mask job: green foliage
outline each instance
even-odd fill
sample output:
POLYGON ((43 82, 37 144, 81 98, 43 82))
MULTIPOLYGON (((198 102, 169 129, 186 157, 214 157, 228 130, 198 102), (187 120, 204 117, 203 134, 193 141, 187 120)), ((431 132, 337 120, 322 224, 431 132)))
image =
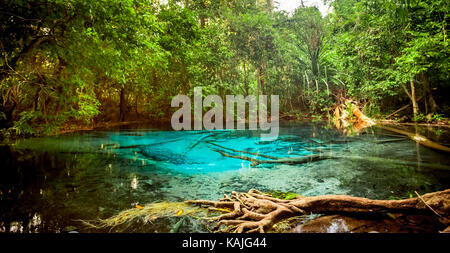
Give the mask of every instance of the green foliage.
POLYGON ((313 115, 315 114, 311 115, 312 121, 313 122, 318 122, 322 121, 322 116, 320 115, 313 115))
POLYGON ((41 117, 41 113, 32 111, 25 111, 21 113, 20 114, 20 118, 18 121, 14 122, 14 126, 12 128, 16 133, 18 135, 32 135, 36 132, 33 126, 33 122, 41 117))
POLYGON ((436 113, 432 115, 430 121, 442 121, 446 120, 446 119, 443 114, 438 114, 436 113))
POLYGON ((355 105, 353 103, 349 102, 347 102, 345 107, 346 113, 347 114, 349 119, 352 120, 356 119, 355 118, 354 113, 353 115, 354 108, 355 110, 355 105))
POLYGON ((437 122, 446 120, 446 119, 443 114, 440 114, 436 113, 427 115, 420 113, 413 118, 413 121, 418 122, 437 122))
POLYGON ((331 29, 330 38, 332 46, 328 55, 335 71, 333 78, 342 82, 349 94, 358 99, 377 105, 382 105, 392 101, 392 96, 408 98, 402 87, 414 79, 417 92, 423 90, 427 97, 433 94, 425 91, 432 89, 446 89, 449 76, 449 49, 446 34, 449 6, 448 1, 419 0, 415 1, 386 1, 382 0, 368 1, 346 0, 337 0, 332 2, 335 12, 327 17, 331 29))
POLYGON ((311 113, 317 113, 321 114, 327 112, 329 109, 334 103, 334 102, 331 96, 330 96, 324 91, 317 93, 316 91, 310 90, 305 91, 305 95, 308 99, 305 101, 311 113))
POLYGON ((417 115, 415 115, 417 116, 413 118, 413 121, 417 122, 421 122, 426 121, 426 115, 425 115, 421 113, 417 115))
POLYGON ((92 118, 100 113, 99 109, 98 108, 100 104, 96 98, 97 97, 86 94, 77 91, 78 95, 78 109, 73 111, 75 119, 82 119, 86 121, 88 123, 92 118))
POLYGON ((0 121, 3 127, 14 125, 15 132, 22 133, 49 133, 68 122, 91 124, 96 121, 125 120, 129 117, 167 120, 171 116, 170 99, 178 93, 192 95, 194 86, 203 86, 204 95, 215 94, 223 96, 230 94, 275 94, 280 96, 280 111, 309 112, 317 120, 328 113, 330 108, 344 97, 351 97, 365 105, 364 111, 370 116, 378 116, 395 107, 403 106, 409 98, 407 93, 411 79, 416 88, 416 96, 425 96, 418 108, 427 114, 436 113, 434 117, 416 120, 438 121, 444 119, 450 107, 443 91, 448 89, 450 49, 447 38, 449 5, 445 0, 388 1, 382 0, 337 0, 330 2, 335 10, 324 18, 316 7, 299 7, 291 15, 274 9, 268 1, 240 0, 209 1, 195 0, 186 1, 110 0, 89 1, 83 0, 47 0, 5 1, 0 14, 0 91, 0 121))
POLYGON ((369 117, 374 118, 378 118, 382 115, 380 105, 379 105, 375 103, 369 103, 368 105, 364 106, 363 111, 363 113, 369 117))
POLYGON ((276 190, 266 193, 275 198, 286 200, 294 199, 298 196, 300 196, 299 194, 291 192, 281 192, 276 190))

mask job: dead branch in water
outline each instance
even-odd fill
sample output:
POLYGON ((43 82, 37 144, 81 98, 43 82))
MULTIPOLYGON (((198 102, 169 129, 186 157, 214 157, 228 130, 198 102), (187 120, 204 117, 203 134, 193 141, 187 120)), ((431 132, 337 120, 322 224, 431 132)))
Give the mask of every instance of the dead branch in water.
MULTIPOLYGON (((422 168, 430 168, 435 169, 450 170, 449 166, 439 164, 421 163, 410 161, 396 160, 379 157, 367 156, 359 156, 345 155, 340 153, 334 152, 326 152, 315 154, 300 156, 285 158, 272 157, 272 160, 264 160, 253 158, 248 156, 240 155, 234 155, 218 149, 213 149, 213 151, 217 152, 223 156, 231 158, 244 160, 252 162, 250 166, 256 166, 262 164, 290 164, 290 165, 307 163, 312 162, 329 159, 342 159, 364 161, 368 162, 381 163, 386 163, 398 165, 415 166, 419 166, 422 168)), ((235 150, 238 152, 240 150, 235 150)))
POLYGON ((315 161, 334 158, 326 153, 308 155, 304 156, 288 158, 278 158, 274 157, 274 160, 262 160, 246 156, 241 155, 239 156, 233 155, 217 149, 213 149, 213 150, 226 157, 238 159, 245 160, 252 162, 251 166, 256 166, 260 164, 300 164, 315 161))
POLYGON ((271 159, 278 159, 278 157, 276 157, 268 155, 252 152, 237 150, 230 148, 225 147, 209 141, 206 141, 210 144, 218 147, 222 149, 229 150, 233 152, 240 153, 250 154, 251 155, 258 156, 271 159))

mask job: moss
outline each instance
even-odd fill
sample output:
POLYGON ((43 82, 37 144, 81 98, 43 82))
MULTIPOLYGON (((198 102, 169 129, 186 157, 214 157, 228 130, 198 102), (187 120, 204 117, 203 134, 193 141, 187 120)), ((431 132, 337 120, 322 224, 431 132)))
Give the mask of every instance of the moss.
POLYGON ((145 224, 152 223, 157 219, 165 217, 188 216, 200 219, 210 217, 219 213, 215 212, 212 212, 207 209, 187 204, 183 202, 161 202, 159 203, 154 203, 141 206, 122 211, 116 215, 106 219, 101 219, 90 221, 80 220, 86 227, 96 229, 108 228, 111 229, 119 226, 123 224, 132 224, 137 219, 141 219, 145 224))
POLYGON ((298 196, 302 196, 296 193, 290 192, 285 192, 275 191, 277 190, 265 193, 275 198, 287 200, 293 199, 297 197, 298 196))

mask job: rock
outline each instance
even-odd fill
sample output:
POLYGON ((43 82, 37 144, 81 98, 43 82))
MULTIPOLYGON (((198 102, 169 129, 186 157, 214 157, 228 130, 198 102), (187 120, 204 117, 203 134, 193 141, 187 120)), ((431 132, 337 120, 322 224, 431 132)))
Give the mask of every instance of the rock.
POLYGON ((413 215, 411 214, 406 217, 400 216, 396 220, 389 217, 372 216, 362 217, 355 217, 339 215, 328 215, 313 219, 303 224, 304 223, 298 225, 289 232, 296 233, 376 233, 434 233, 441 225, 428 216, 422 215, 413 215), (410 221, 414 219, 414 223, 410 221))

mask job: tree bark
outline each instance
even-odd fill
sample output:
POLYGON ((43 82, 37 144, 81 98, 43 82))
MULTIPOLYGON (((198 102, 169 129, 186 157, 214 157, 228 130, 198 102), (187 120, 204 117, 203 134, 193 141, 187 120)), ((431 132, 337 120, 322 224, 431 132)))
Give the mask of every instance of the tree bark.
POLYGON ((244 86, 246 94, 247 97, 249 94, 249 86, 248 82, 247 69, 245 61, 244 61, 243 65, 244 75, 244 86))
POLYGON ((32 108, 35 113, 38 109, 39 101, 39 94, 41 90, 41 86, 40 85, 37 89, 33 98, 33 108, 32 108))
POLYGON ((125 92, 125 88, 123 87, 122 86, 120 90, 120 94, 119 111, 119 121, 124 122, 126 119, 126 103, 125 92))
POLYGON ((136 116, 138 119, 140 115, 139 114, 138 105, 139 107, 139 96, 140 95, 136 94, 135 99, 135 103, 134 107, 136 116))
POLYGON ((411 94, 411 99, 413 107, 413 112, 414 120, 415 120, 418 114, 418 107, 415 95, 415 91, 414 80, 412 79, 410 80, 411 94))
POLYGON ((263 74, 264 76, 263 71, 264 71, 262 66, 258 67, 258 94, 264 94, 264 87, 263 74))
POLYGON ((428 111, 427 109, 427 112, 433 113, 437 111, 438 107, 433 97, 429 81, 427 75, 424 73, 422 73, 421 76, 422 81, 425 92, 425 100, 428 105, 430 110, 428 111))

